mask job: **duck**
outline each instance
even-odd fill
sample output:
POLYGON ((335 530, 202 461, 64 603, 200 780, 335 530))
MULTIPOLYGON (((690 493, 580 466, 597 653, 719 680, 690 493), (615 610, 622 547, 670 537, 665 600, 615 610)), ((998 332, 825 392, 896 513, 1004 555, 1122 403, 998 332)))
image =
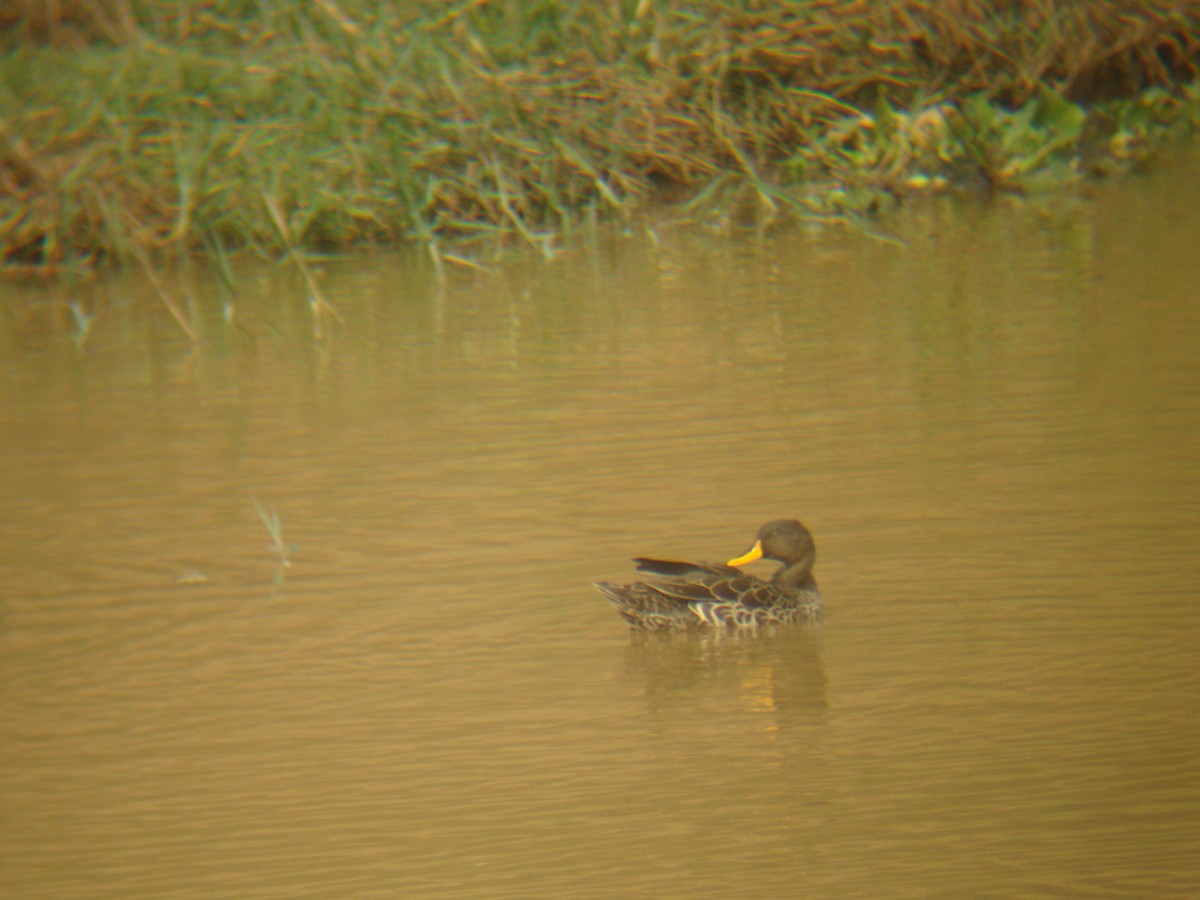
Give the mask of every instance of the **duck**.
POLYGON ((680 630, 709 626, 719 628, 746 628, 815 620, 819 616, 822 599, 812 571, 816 556, 815 545, 808 529, 796 519, 777 519, 762 525, 749 551, 722 564, 679 562, 641 557, 633 558, 637 571, 660 577, 655 580, 640 580, 626 585, 599 581, 593 584, 632 627, 645 630, 680 630), (783 563, 768 581, 745 573, 739 567, 762 558, 783 563))

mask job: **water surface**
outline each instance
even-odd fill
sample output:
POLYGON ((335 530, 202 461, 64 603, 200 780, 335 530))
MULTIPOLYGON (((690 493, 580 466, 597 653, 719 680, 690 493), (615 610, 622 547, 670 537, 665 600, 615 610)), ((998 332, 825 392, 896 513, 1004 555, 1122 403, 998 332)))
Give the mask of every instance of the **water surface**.
POLYGON ((233 295, 196 273, 181 273, 172 289, 195 309, 205 342, 193 349, 142 282, 127 277, 55 292, 10 289, 0 339, 0 872, 11 896, 660 897, 1190 896, 1200 892, 1200 625, 1194 564, 1200 525, 1200 157, 1191 153, 1156 173, 1096 187, 1075 198, 919 203, 890 223, 908 247, 835 231, 722 234, 635 231, 588 250, 451 275, 443 289, 421 257, 382 254, 325 262, 321 281, 344 322, 318 342, 303 283, 285 268, 242 263, 233 295), (765 519, 800 516, 816 534, 825 622, 748 637, 633 637, 588 583, 630 575, 633 554, 722 560, 742 551, 765 519), (293 565, 281 568, 251 497, 280 518, 293 565), (80 334, 70 304, 96 319, 80 334))

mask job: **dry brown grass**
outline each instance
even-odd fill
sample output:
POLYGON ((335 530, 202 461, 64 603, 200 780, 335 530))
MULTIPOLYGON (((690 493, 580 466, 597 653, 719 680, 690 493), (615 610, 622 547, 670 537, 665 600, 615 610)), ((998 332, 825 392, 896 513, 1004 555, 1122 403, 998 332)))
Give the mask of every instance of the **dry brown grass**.
MULTIPOLYGON (((416 237, 436 248, 449 238, 510 237, 544 248, 552 231, 586 208, 621 217, 651 198, 703 197, 736 203, 748 193, 772 208, 788 184, 825 182, 893 192, 917 149, 861 148, 887 135, 862 131, 884 111, 952 110, 982 91, 997 109, 1018 109, 1049 94, 1081 105, 1196 81, 1200 65, 1200 3, 1165 0, 949 0, 885 3, 846 0, 556 4, 506 0, 458 0, 452 3, 269 0, 179 4, 156 0, 22 0, 0 6, 10 52, 0 77, 0 251, 9 264, 57 265, 69 261, 144 257, 147 251, 235 245, 280 252, 283 232, 299 247, 416 237)), ((955 121, 980 133, 956 135, 995 185, 1012 166, 990 158, 985 142, 1005 120, 979 123, 968 116, 955 121)))

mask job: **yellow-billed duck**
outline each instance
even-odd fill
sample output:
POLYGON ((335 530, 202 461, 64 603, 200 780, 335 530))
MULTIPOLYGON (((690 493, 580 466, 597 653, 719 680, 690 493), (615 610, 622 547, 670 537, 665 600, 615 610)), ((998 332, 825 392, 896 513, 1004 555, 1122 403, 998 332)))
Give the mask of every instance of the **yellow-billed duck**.
POLYGON ((683 629, 706 625, 720 627, 747 627, 812 620, 819 615, 822 600, 811 570, 815 561, 815 545, 807 528, 797 520, 781 519, 762 525, 750 550, 724 565, 667 561, 635 557, 638 571, 660 576, 662 580, 642 581, 626 584, 595 582, 595 587, 607 597, 622 617, 634 627, 652 630, 683 629), (762 558, 784 563, 767 582, 736 568, 762 558))

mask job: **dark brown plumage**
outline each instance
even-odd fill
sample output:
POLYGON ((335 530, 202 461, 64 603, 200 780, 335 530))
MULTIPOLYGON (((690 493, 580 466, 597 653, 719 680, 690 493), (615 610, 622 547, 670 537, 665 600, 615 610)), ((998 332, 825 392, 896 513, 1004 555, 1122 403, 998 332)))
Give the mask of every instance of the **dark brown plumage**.
POLYGON ((662 576, 661 580, 638 581, 630 584, 594 583, 627 622, 638 628, 654 630, 691 628, 696 626, 745 627, 810 620, 818 616, 822 600, 811 569, 815 561, 815 547, 808 529, 798 521, 782 519, 770 522, 760 528, 752 549, 724 565, 667 561, 636 557, 637 571, 662 576), (761 558, 783 562, 769 582, 747 574, 736 567, 761 558))

